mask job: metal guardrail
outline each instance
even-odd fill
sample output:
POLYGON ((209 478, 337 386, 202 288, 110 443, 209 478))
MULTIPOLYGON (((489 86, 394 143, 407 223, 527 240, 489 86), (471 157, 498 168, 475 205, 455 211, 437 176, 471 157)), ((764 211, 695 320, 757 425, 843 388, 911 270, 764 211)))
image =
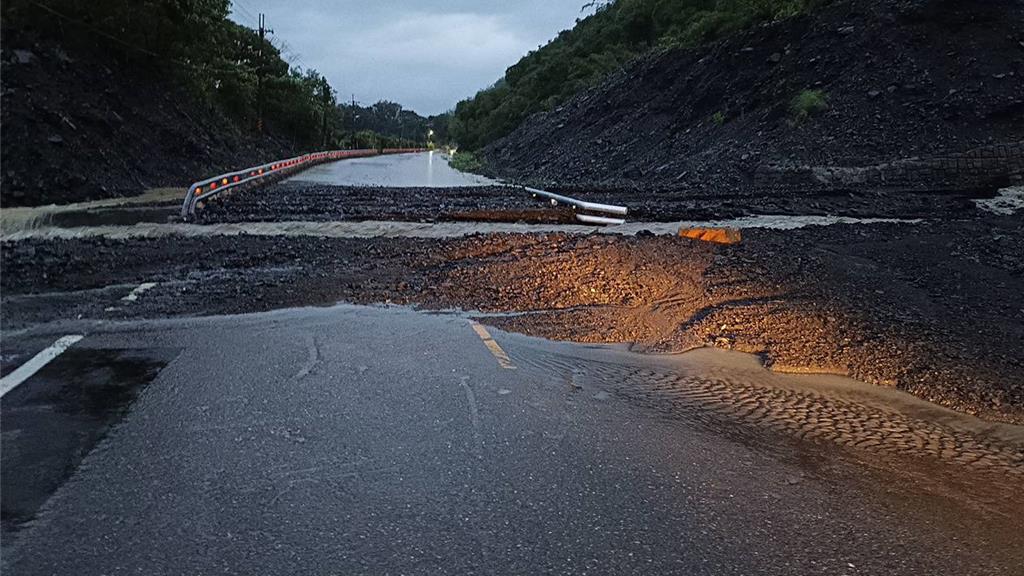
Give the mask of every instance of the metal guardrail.
POLYGON ((413 148, 393 148, 380 150, 375 149, 337 150, 311 153, 291 158, 271 162, 261 165, 223 174, 193 183, 188 190, 182 204, 181 217, 186 220, 193 216, 198 203, 211 197, 237 187, 262 180, 270 176, 280 176, 300 171, 321 163, 350 158, 367 157, 382 154, 392 154, 421 152, 425 149, 413 148))
POLYGON ((580 222, 587 224, 604 225, 619 225, 627 223, 624 219, 618 218, 612 218, 586 214, 576 214, 576 219, 580 222))
MULTIPOLYGON (((571 206, 575 209, 625 216, 629 208, 622 206, 589 202, 539 189, 524 186, 523 189, 536 197, 543 197, 549 199, 553 206, 562 203, 571 206)), ((614 218, 576 213, 576 219, 581 222, 591 224, 611 225, 624 224, 626 220, 619 218, 614 218)))
MULTIPOLYGON (((350 158, 375 156, 379 154, 394 154, 424 152, 422 148, 395 148, 379 150, 375 149, 339 150, 311 153, 296 157, 267 163, 262 165, 219 175, 194 183, 189 188, 182 204, 181 217, 187 220, 194 215, 198 203, 206 199, 236 187, 255 182, 271 176, 281 176, 297 172, 321 163, 350 158)), ((531 187, 513 185, 535 196, 546 198, 554 205, 561 203, 571 206, 575 209, 624 216, 628 214, 628 207, 590 202, 531 187)), ((613 225, 626 223, 624 219, 577 213, 574 217, 582 223, 604 225, 613 225)))

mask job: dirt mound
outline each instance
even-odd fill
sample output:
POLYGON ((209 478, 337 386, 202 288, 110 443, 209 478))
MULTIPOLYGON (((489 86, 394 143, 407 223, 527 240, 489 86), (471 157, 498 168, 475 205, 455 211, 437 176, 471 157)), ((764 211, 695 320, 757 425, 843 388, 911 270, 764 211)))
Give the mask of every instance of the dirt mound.
POLYGON ((292 154, 291 144, 283 140, 241 134, 229 121, 166 80, 123 71, 114 64, 88 54, 69 54, 53 43, 40 42, 5 29, 0 71, 3 77, 2 100, 2 202, 4 206, 65 203, 136 194, 147 189, 168 186, 185 186, 200 177, 292 154))
POLYGON ((492 170, 505 177, 570 186, 637 187, 642 183, 645 190, 688 190, 726 196, 872 190, 969 192, 984 195, 1024 174, 1024 4, 1016 0, 964 3, 948 0, 837 0, 813 13, 749 30, 716 44, 696 49, 670 49, 648 56, 552 112, 533 116, 512 134, 483 150, 492 170))

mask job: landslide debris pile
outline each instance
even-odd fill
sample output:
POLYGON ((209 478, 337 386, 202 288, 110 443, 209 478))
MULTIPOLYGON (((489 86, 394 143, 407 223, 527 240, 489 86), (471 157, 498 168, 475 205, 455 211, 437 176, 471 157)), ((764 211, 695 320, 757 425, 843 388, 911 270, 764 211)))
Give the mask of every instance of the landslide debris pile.
POLYGON ((850 190, 989 193, 1024 175, 1024 3, 1014 0, 963 3, 955 0, 835 0, 812 12, 741 32, 717 43, 693 49, 668 49, 649 54, 553 111, 532 116, 514 132, 482 150, 492 170, 505 177, 550 184, 655 189, 685 190, 731 195, 804 193, 825 190, 850 190))
POLYGON ((912 226, 896 224, 812 226, 796 230, 745 230, 742 244, 713 244, 679 237, 546 234, 491 234, 452 239, 380 238, 368 239, 239 235, 119 239, 33 240, 1 243, 0 278, 5 327, 16 329, 71 316, 106 320, 241 313, 339 302, 411 304, 438 310, 462 309, 498 313, 488 324, 541 337, 582 342, 633 343, 636 349, 658 352, 681 351, 697 346, 714 346, 756 353, 774 367, 843 372, 866 382, 895 387, 955 409, 1006 422, 1024 424, 1024 353, 1024 302, 1024 222, 1012 215, 964 222, 938 219, 912 226), (131 306, 107 310, 118 286, 136 286, 145 281, 159 284, 131 306))

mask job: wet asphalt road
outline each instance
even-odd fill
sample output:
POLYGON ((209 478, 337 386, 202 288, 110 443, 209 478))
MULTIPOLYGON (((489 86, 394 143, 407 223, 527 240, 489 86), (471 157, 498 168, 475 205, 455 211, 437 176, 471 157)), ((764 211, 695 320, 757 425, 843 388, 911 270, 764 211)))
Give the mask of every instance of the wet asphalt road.
MULTIPOLYGON (((727 427, 652 409, 589 374, 594 367, 661 363, 606 348, 548 342, 481 329, 462 316, 421 314, 406 310, 343 306, 221 318, 52 327, 7 337, 7 345, 55 338, 74 329, 88 336, 4 398, 4 490, 21 490, 22 516, 10 523, 5 502, 3 574, 1019 574, 1014 551, 934 501, 850 465, 834 454, 766 436, 743 441, 727 427), (71 427, 46 425, 55 414, 76 423, 71 427)), ((681 363, 672 368, 703 379, 701 363, 681 363)))
POLYGON ((308 182, 346 186, 428 187, 456 187, 493 185, 494 181, 479 175, 460 172, 450 167, 443 156, 436 152, 424 152, 389 155, 345 160, 318 165, 289 179, 293 182, 308 182))

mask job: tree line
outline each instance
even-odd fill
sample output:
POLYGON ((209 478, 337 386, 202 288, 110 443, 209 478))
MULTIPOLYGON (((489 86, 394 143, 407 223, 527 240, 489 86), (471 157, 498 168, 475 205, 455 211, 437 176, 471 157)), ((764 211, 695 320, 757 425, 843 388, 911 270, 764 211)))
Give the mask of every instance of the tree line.
POLYGON ((230 0, 3 0, 4 27, 14 27, 57 41, 69 51, 90 51, 135 74, 167 78, 187 88, 197 99, 219 109, 243 131, 264 130, 291 140, 298 148, 313 149, 359 146, 390 147, 424 145, 432 124, 444 124, 443 132, 447 132, 447 117, 427 119, 390 101, 366 107, 338 102, 336 91, 316 69, 291 66, 268 38, 229 19, 230 0))
POLYGON ((339 103, 338 108, 343 125, 358 133, 370 132, 418 142, 428 141, 442 143, 447 141, 449 113, 434 116, 424 117, 411 110, 405 109, 398 103, 382 100, 366 107, 355 103, 339 103))
POLYGON ((595 8, 594 14, 577 21, 574 28, 562 32, 546 45, 529 53, 507 70, 503 78, 469 99, 459 102, 452 114, 449 129, 450 139, 464 149, 477 149, 509 133, 531 114, 552 109, 642 54, 661 47, 693 46, 714 40, 753 24, 798 14, 827 0, 610 0, 589 3, 583 8, 595 8))

